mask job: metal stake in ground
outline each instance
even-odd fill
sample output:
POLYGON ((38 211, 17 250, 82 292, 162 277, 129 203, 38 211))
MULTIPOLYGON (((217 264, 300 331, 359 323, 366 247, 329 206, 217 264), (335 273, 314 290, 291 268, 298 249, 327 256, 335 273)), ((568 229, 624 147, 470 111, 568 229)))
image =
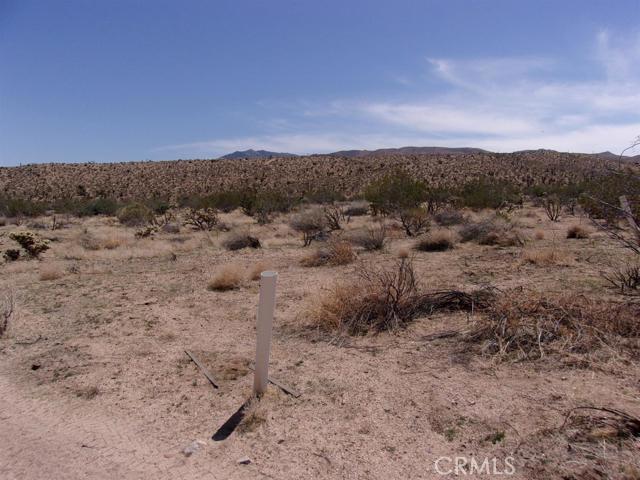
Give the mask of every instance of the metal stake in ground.
POLYGON ((272 332, 272 328, 275 306, 275 300, 277 272, 271 271, 266 271, 261 273, 259 301, 257 316, 257 340, 255 368, 253 394, 260 397, 266 390, 269 382, 268 375, 268 369, 272 332))

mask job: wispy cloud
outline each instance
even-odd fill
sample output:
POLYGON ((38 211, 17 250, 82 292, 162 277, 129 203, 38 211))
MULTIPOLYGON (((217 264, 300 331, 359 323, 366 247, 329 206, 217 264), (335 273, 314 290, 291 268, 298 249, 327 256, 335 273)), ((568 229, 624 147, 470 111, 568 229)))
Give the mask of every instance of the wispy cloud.
POLYGON ((498 151, 540 148, 587 152, 607 150, 620 151, 640 133, 640 34, 615 36, 603 29, 595 35, 592 47, 584 56, 593 62, 580 78, 572 70, 571 60, 540 57, 477 58, 465 59, 427 58, 431 80, 440 82, 440 88, 416 91, 420 76, 397 75, 403 86, 411 85, 413 98, 338 99, 320 104, 309 102, 292 115, 275 131, 253 136, 219 139, 160 147, 163 151, 209 155, 240 149, 257 148, 298 153, 327 152, 341 149, 394 147, 409 145, 475 146, 498 151))

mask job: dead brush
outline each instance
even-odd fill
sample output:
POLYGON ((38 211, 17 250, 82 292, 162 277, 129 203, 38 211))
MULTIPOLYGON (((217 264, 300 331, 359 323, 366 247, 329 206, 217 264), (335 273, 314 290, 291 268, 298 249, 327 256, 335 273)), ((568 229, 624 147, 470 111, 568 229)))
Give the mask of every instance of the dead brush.
POLYGON ((561 429, 568 432, 570 442, 600 442, 604 440, 621 442, 627 440, 632 440, 640 438, 640 418, 619 410, 604 407, 580 406, 568 411, 561 429))
POLYGON ((464 334, 465 343, 477 345, 482 353, 502 358, 514 358, 518 360, 533 360, 542 358, 549 354, 589 354, 601 347, 606 347, 614 350, 627 347, 634 349, 640 347, 640 321, 640 304, 619 304, 591 300, 583 296, 556 296, 549 297, 535 292, 511 292, 500 296, 487 308, 485 314, 477 318, 475 327, 464 334))
POLYGON ((225 291, 237 289, 242 285, 243 279, 243 273, 241 268, 236 265, 230 264, 222 267, 213 277, 208 284, 207 288, 212 291, 225 291))
POLYGON ((609 273, 601 273, 601 275, 610 285, 612 287, 620 291, 621 295, 630 292, 635 292, 640 290, 640 264, 620 268, 609 273))
POLYGON ((418 316, 431 314, 436 311, 447 310, 464 310, 471 311, 479 305, 485 306, 493 294, 487 290, 480 292, 467 293, 458 291, 437 291, 425 293, 420 292, 413 265, 412 260, 406 257, 400 257, 391 268, 378 267, 362 264, 356 270, 356 278, 352 281, 335 284, 322 295, 316 299, 307 312, 313 324, 325 331, 343 331, 351 335, 355 335, 392 330, 404 327, 418 316))
POLYGON ((13 292, 10 290, 4 294, 4 298, 0 304, 0 337, 2 337, 8 328, 9 322, 14 312, 15 304, 13 292))
POLYGON ((585 239, 589 238, 590 234, 590 230, 583 226, 578 224, 574 224, 568 228, 566 236, 567 239, 585 239))
POLYGON ((300 262, 301 265, 305 267, 315 267, 327 265, 334 266, 345 265, 351 263, 355 260, 356 256, 350 243, 342 240, 330 240, 326 245, 328 246, 319 248, 311 254, 304 257, 300 262))
POLYGON ((525 244, 525 239, 521 231, 512 223, 500 217, 496 216, 478 222, 474 222, 463 225, 459 232, 462 242, 474 241, 481 245, 514 246, 521 246, 525 244))

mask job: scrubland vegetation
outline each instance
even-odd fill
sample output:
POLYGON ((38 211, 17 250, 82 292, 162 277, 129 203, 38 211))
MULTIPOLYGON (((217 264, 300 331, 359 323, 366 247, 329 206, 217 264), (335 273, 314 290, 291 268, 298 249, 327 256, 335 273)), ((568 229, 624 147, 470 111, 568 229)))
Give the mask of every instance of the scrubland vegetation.
POLYGON ((3 253, 2 294, 0 298, 0 350, 14 375, 46 398, 75 396, 124 415, 144 398, 153 399, 154 411, 136 413, 136 424, 160 427, 155 410, 179 417, 182 434, 236 409, 230 388, 213 396, 184 359, 184 348, 197 349, 205 363, 222 374, 238 363, 228 382, 248 383, 258 278, 268 268, 280 272, 273 354, 274 372, 304 392, 301 401, 270 396, 269 411, 254 406, 231 449, 239 458, 245 440, 266 442, 270 448, 294 448, 301 437, 317 446, 318 453, 307 458, 315 473, 327 468, 337 475, 348 467, 338 450, 351 447, 360 456, 385 455, 392 466, 403 450, 417 457, 425 446, 440 451, 469 448, 484 455, 512 454, 523 478, 638 478, 638 391, 630 386, 640 381, 640 235, 629 221, 640 217, 640 182, 637 171, 609 172, 598 159, 562 154, 539 154, 349 159, 314 157, 271 160, 252 173, 257 162, 175 162, 127 165, 32 166, 0 171, 0 248, 3 253), (212 185, 194 185, 194 178, 211 168, 219 169, 212 185), (330 441, 315 435, 335 419, 349 427, 335 426, 330 441), (277 175, 294 164, 299 175, 277 175), (620 208, 620 196, 626 197, 631 210, 620 208), (27 174, 37 180, 28 184, 19 180, 27 174), (120 172, 132 169, 127 185, 120 172), (331 173, 338 164, 343 174, 331 173))

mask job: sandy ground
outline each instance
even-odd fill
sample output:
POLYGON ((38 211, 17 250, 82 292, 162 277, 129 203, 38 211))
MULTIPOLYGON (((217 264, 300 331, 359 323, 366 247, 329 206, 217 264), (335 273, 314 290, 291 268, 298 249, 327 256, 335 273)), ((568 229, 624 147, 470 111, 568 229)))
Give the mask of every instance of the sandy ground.
MULTIPOLYGON (((0 479, 150 478, 343 478, 347 479, 442 478, 434 464, 440 457, 495 458, 499 474, 511 457, 515 472, 508 478, 608 478, 582 475, 586 453, 568 448, 567 437, 559 430, 568 409, 581 405, 603 405, 640 415, 639 365, 621 361, 582 369, 563 362, 501 363, 466 353, 454 339, 429 339, 432 333, 465 327, 474 319, 462 313, 424 317, 400 332, 326 341, 305 327, 306 303, 335 280, 352 277, 354 266, 302 268, 298 261, 307 253, 298 237, 282 223, 259 227, 234 212, 226 220, 238 229, 246 228, 263 240, 264 249, 227 252, 219 244, 224 235, 187 232, 134 241, 133 230, 116 225, 112 219, 75 220, 67 229, 40 232, 57 239, 41 261, 22 261, 1 265, 0 289, 13 292, 17 309, 0 344, 0 479), (247 271, 260 262, 279 272, 276 318, 271 361, 271 375, 302 393, 295 399, 272 386, 241 429, 222 442, 212 442, 211 436, 250 395, 253 375, 248 367, 254 356, 258 282, 247 279, 239 290, 210 292, 206 283, 221 265, 234 264, 247 271), (100 238, 119 238, 114 249, 87 250, 80 245, 83 229, 100 238), (221 383, 214 390, 183 350, 191 349, 221 383), (41 280, 42 272, 58 269, 61 278, 41 280), (201 441, 191 456, 183 453, 194 441, 201 441)), ((522 262, 523 247, 500 248, 461 243, 454 251, 416 254, 414 262, 425 288, 469 288, 489 284, 500 288, 523 287, 574 294, 611 295, 598 272, 609 267, 612 258, 624 259, 624 252, 599 232, 584 240, 566 240, 567 226, 587 220, 572 217, 553 224, 537 209, 516 213, 524 231, 532 240, 526 248, 560 249, 568 255, 566 265, 538 266, 522 262), (544 239, 534 239, 536 231, 543 231, 544 239)), ((599 445, 593 446, 609 478, 624 478, 627 466, 638 465, 640 443, 635 452, 599 445)), ((398 251, 412 242, 398 235, 383 253, 359 253, 359 261, 391 264, 398 251)), ((370 220, 358 218, 348 228, 353 229, 370 220)), ((440 460, 441 471, 449 471, 453 464, 440 460)), ((0 237, 0 249, 10 246, 9 238, 0 237)))

